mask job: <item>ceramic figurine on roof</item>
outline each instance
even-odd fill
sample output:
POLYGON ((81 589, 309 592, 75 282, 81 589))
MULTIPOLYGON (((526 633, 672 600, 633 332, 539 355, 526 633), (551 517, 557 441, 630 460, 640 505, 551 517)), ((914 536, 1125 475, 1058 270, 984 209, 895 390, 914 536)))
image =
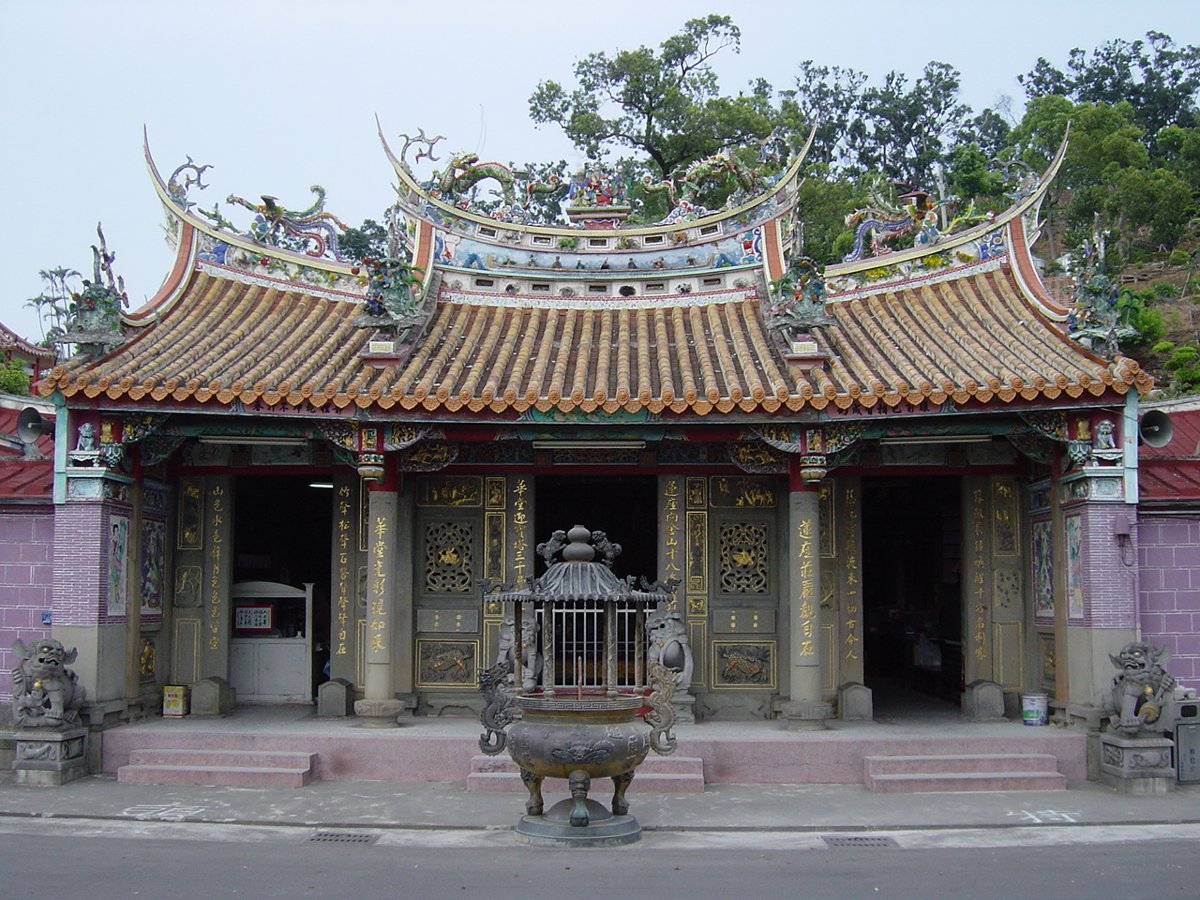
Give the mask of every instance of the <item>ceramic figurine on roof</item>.
POLYGON ((566 214, 571 222, 585 224, 589 227, 613 227, 628 217, 631 210, 627 194, 627 186, 621 174, 608 168, 597 162, 592 161, 579 168, 570 181, 566 214))
POLYGON ((341 259, 338 247, 338 233, 347 227, 334 214, 324 211, 325 191, 321 185, 312 185, 309 190, 317 196, 314 204, 302 211, 290 210, 280 205, 274 196, 261 195, 262 203, 255 204, 231 193, 226 202, 239 205, 255 213, 248 236, 257 243, 300 251, 311 257, 341 259))
POLYGON ((123 341, 121 309, 129 303, 122 278, 114 276, 112 265, 116 255, 108 251, 102 228, 98 223, 97 230, 99 245, 92 245, 93 259, 93 279, 83 281, 84 289, 73 296, 69 308, 69 318, 66 331, 54 341, 59 344, 76 346, 79 353, 85 356, 97 356, 123 341))

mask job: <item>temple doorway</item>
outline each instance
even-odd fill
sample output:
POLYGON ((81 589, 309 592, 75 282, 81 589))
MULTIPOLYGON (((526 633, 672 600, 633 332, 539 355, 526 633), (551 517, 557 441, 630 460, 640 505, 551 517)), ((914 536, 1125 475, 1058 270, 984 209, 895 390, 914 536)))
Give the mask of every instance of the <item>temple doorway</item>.
POLYGON ((237 594, 239 585, 262 585, 253 592, 260 598, 244 605, 260 608, 257 619, 238 619, 235 599, 231 641, 244 644, 243 653, 263 662, 240 662, 241 669, 279 666, 278 659, 286 657, 295 671, 275 679, 291 683, 301 680, 301 694, 313 698, 318 685, 329 678, 325 670, 329 657, 331 612, 330 599, 332 520, 332 486, 324 476, 286 475, 237 476, 235 483, 233 538, 233 580, 237 594), (272 598, 269 584, 288 586, 300 592, 291 596, 281 589, 272 598), (304 584, 312 583, 311 601, 302 597, 304 584), (299 658, 291 644, 304 645, 299 658))
POLYGON ((865 682, 872 690, 876 718, 959 707, 963 676, 962 635, 962 479, 951 476, 900 476, 862 479, 862 551, 865 682))
MULTIPOLYGON (((656 480, 655 476, 567 476, 550 475, 537 477, 535 503, 535 533, 537 542, 545 541, 555 529, 568 530, 575 525, 583 525, 592 531, 601 530, 614 542, 621 544, 623 551, 615 560, 613 570, 620 579, 628 575, 645 576, 651 579, 659 577, 657 562, 657 533, 656 480)), ((545 563, 539 559, 537 575, 545 570, 545 563)))

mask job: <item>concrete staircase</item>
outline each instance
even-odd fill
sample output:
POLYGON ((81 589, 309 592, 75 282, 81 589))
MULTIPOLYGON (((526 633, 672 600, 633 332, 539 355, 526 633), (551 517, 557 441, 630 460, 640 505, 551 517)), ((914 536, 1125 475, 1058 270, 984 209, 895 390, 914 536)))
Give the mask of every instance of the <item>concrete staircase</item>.
POLYGON ((171 785, 213 785, 255 787, 300 787, 311 783, 317 754, 301 752, 189 749, 141 749, 129 752, 129 763, 117 768, 117 781, 124 783, 171 785))
MULTIPOLYGON (((647 792, 676 793, 698 793, 704 791, 705 783, 702 758, 674 755, 665 757, 651 754, 637 769, 628 793, 647 792)), ((494 792, 524 792, 525 788, 520 778, 519 769, 505 753, 497 756, 477 755, 471 759, 471 769, 467 779, 467 791, 494 792)), ((547 779, 545 790, 566 790, 566 779, 547 779)), ((605 779, 600 792, 610 785, 605 779)))
POLYGON ((1067 777, 1059 772, 1055 755, 1040 753, 991 753, 985 754, 864 756, 866 786, 870 791, 880 793, 1036 791, 1065 790, 1067 785, 1067 777))

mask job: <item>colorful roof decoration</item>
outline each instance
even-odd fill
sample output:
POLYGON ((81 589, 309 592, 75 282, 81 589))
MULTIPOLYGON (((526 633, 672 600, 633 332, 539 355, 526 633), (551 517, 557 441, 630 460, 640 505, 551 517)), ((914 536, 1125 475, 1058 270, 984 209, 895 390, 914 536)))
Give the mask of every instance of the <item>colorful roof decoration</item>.
POLYGON ((339 260, 322 199, 302 216, 264 196, 251 229, 238 235, 216 208, 201 215, 187 195, 206 169, 189 161, 164 182, 147 158, 179 244, 176 266, 155 299, 126 318, 126 342, 101 358, 58 365, 38 387, 43 396, 59 391, 68 399, 203 411, 253 403, 259 411, 512 418, 529 410, 594 413, 638 412, 681 415, 822 411, 828 415, 907 404, 978 406, 1145 392, 1152 381, 1130 358, 1103 359, 1064 336, 1068 310, 1045 293, 1028 252, 1040 201, 1065 152, 1065 143, 1046 175, 1018 187, 1012 207, 997 216, 963 216, 960 230, 940 232, 927 195, 912 201, 911 208, 855 211, 860 247, 846 261, 816 274, 793 251, 801 154, 773 178, 740 170, 732 154, 707 160, 699 177, 727 177, 736 186, 726 207, 713 212, 681 198, 695 195, 685 181, 667 219, 655 225, 625 226, 625 196, 598 166, 578 172, 566 202, 572 225, 548 226, 524 221, 515 178, 506 168, 459 155, 422 183, 402 157, 416 143, 430 159, 436 141, 406 139, 399 158, 384 144, 400 182, 388 260, 360 265, 339 260), (494 217, 473 211, 463 192, 485 177, 500 183, 506 203, 494 217), (913 236, 910 249, 863 256, 889 218, 913 236), (403 288, 403 316, 389 306, 389 290, 403 288))

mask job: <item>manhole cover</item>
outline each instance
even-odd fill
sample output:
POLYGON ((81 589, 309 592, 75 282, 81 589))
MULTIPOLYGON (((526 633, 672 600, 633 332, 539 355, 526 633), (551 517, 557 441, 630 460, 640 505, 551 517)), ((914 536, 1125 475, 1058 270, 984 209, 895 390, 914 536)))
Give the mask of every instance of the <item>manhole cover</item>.
POLYGON ((829 848, 858 848, 863 849, 886 848, 897 848, 898 846, 894 839, 889 837, 860 836, 846 835, 823 835, 822 839, 829 848))
POLYGON ((352 844, 374 844, 381 835, 373 833, 365 833, 322 831, 318 831, 309 838, 309 842, 352 844))

